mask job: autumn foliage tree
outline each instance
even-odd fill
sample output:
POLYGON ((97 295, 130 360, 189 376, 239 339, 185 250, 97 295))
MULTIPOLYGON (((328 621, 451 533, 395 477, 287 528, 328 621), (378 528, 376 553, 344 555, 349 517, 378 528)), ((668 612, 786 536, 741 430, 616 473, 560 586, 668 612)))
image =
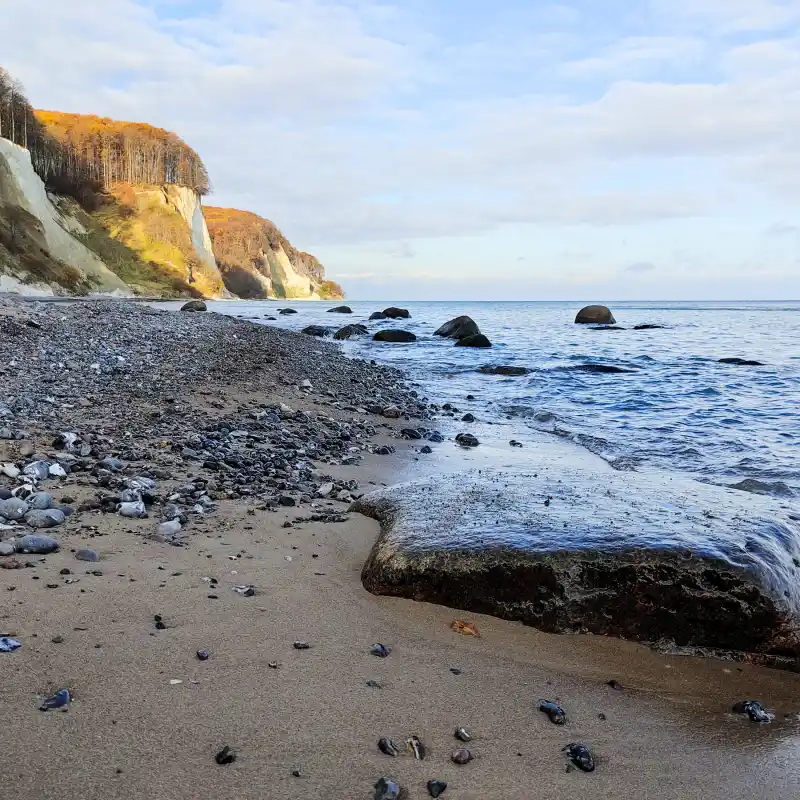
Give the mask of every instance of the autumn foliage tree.
POLYGON ((206 168, 198 154, 174 133, 144 123, 122 122, 96 116, 34 110, 28 101, 21 85, 0 67, 0 136, 29 149, 34 168, 43 180, 56 191, 72 194, 80 199, 90 190, 104 189, 121 182, 158 185, 175 184, 188 187, 205 196, 211 189, 206 168))

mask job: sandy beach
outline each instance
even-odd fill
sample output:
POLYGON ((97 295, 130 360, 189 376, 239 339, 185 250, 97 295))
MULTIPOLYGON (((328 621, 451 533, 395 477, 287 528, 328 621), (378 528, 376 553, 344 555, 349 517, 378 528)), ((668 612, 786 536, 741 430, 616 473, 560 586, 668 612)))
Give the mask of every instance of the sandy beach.
MULTIPOLYGON (((186 545, 178 548, 148 536, 158 516, 131 520, 93 508, 76 513, 52 533, 62 544, 57 553, 16 557, 33 566, 0 570, 0 631, 23 642, 19 651, 0 654, 0 748, 4 758, 3 795, 20 800, 72 799, 307 798, 372 798, 378 777, 392 776, 411 800, 427 797, 426 781, 447 781, 446 799, 527 800, 538 798, 788 799, 800 796, 800 675, 733 662, 662 655, 643 645, 597 636, 556 636, 514 623, 413 601, 372 596, 361 586, 360 573, 378 533, 378 523, 348 511, 346 500, 318 499, 283 508, 248 496, 218 499, 213 513, 189 519, 186 545), (567 771, 563 746, 585 741, 598 759, 595 772, 567 771), (423 762, 404 752, 392 759, 377 750, 378 739, 388 735, 400 746, 415 734, 429 751, 423 762), (741 699, 758 699, 777 716, 770 725, 759 725, 729 711, 741 699), (450 761, 459 725, 471 731, 474 760, 460 767, 450 761), (74 696, 67 712, 36 710, 43 698, 64 687, 74 696), (566 726, 555 726, 537 709, 540 698, 558 701, 569 715, 566 726), (481 637, 462 636, 449 628, 454 618, 474 620, 481 637), (213 757, 225 744, 236 750, 236 762, 221 767, 213 757), (85 546, 98 551, 98 563, 79 562, 72 551, 85 546), (333 512, 345 522, 306 521, 310 512, 333 512), (369 648, 380 641, 392 649, 387 659, 374 657, 369 648), (253 584, 256 594, 242 597, 233 588, 253 584)), ((375 431, 354 464, 321 464, 336 481, 355 481, 362 492, 413 473, 415 444, 398 439, 393 431, 407 423, 364 412, 327 409, 334 416, 356 415, 375 431), (388 458, 372 451, 390 443, 398 452, 388 458)), ((294 376, 281 385, 261 375, 196 385, 181 397, 185 417, 227 413, 257 403, 313 410, 325 392, 299 393, 294 376)), ((54 420, 33 408, 25 421, 31 437, 0 442, 0 461, 18 461, 26 442, 32 452, 51 452, 52 438, 70 418, 83 425, 91 409, 63 402, 54 420)), ((95 477, 76 471, 46 490, 78 507, 99 493, 95 477)), ((202 474, 199 463, 174 450, 164 487, 178 487, 202 474)), ((135 439, 157 397, 128 406, 135 439)), ((37 322, 46 328, 61 311, 48 310, 37 322)), ((103 404, 94 404, 98 427, 103 404)))

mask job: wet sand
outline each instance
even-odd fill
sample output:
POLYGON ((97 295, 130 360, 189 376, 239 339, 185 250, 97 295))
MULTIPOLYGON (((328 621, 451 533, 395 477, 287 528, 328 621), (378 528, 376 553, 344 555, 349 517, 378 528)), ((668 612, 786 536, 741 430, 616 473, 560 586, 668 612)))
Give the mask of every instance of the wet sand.
MULTIPOLYGON (((280 526, 300 511, 250 513, 242 503, 226 503, 200 527, 189 549, 174 548, 130 535, 141 521, 85 515, 82 526, 96 525, 103 536, 73 535, 62 552, 42 559, 36 570, 0 570, 1 629, 18 634, 24 648, 0 657, 0 735, 6 796, 21 800, 53 798, 310 798, 372 798, 372 785, 382 774, 397 778, 413 798, 426 798, 425 781, 436 778, 448 781, 447 798, 526 800, 533 798, 796 798, 800 789, 800 722, 782 716, 800 710, 800 676, 736 663, 659 655, 642 646, 602 637, 547 635, 521 625, 476 615, 481 639, 457 635, 448 626, 459 613, 437 606, 371 596, 361 587, 359 573, 377 534, 376 523, 354 514, 347 523, 280 526), (416 733, 431 750, 426 761, 382 756, 375 744, 382 735, 400 741, 416 733), (561 747, 572 741, 586 741, 599 759, 595 773, 566 772, 561 747), (733 701, 756 697, 779 716, 772 725, 759 726, 727 713, 733 701), (462 725, 474 732, 474 762, 461 767, 450 764, 454 727, 462 725), (68 713, 36 711, 43 695, 68 686, 76 696, 68 713), (536 708, 538 698, 559 699, 570 717, 564 728, 552 725, 536 708), (91 545, 103 555, 98 565, 77 562, 68 548, 91 545), (237 762, 219 767, 212 756, 226 743, 238 751, 237 762), (392 646, 390 657, 379 660, 368 652, 375 641, 392 646), (231 588, 247 582, 259 587, 255 597, 239 597, 231 588), (66 567, 81 581, 68 586, 59 571, 66 567), (162 614, 167 630, 155 631, 153 615, 162 614), (627 687, 621 693, 605 685, 612 677, 627 687), (294 640, 309 641, 310 650, 294 650, 294 640), (197 661, 198 648, 210 651, 208 662, 197 661), (217 590, 202 580, 217 577, 217 590)), ((359 467, 364 483, 385 471, 386 462, 371 456, 359 467)))

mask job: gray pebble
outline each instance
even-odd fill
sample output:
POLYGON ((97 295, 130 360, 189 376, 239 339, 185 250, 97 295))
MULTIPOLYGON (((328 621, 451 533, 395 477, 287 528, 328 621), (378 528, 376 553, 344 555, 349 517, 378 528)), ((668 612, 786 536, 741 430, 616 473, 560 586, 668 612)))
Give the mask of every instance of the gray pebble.
POLYGON ((16 541, 16 550, 20 553, 26 553, 47 554, 58 550, 60 545, 56 540, 44 535, 34 535, 30 534, 22 537, 16 541))
POLYGON ((57 509, 48 509, 44 510, 33 510, 27 513, 25 519, 26 524, 35 529, 54 527, 64 523, 66 517, 63 512, 57 509))
POLYGON ((96 562, 100 560, 99 554, 94 550, 87 548, 81 548, 76 550, 74 555, 77 560, 88 562, 96 562))

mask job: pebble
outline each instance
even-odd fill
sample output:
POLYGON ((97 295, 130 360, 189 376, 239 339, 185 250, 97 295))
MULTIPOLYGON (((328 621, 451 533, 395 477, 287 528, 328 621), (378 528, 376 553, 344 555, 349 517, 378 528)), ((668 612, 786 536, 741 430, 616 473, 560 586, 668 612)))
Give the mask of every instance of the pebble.
POLYGON ((385 658, 389 656, 391 652, 391 648, 385 645, 380 643, 376 643, 371 647, 370 652, 373 655, 381 658, 385 658))
POLYGON ((237 754, 228 746, 226 744, 215 756, 215 760, 218 765, 229 765, 235 762, 237 758, 237 754))
POLYGON ((99 554, 94 550, 87 548, 81 548, 75 551, 74 555, 77 560, 87 562, 98 562, 100 558, 99 554))
POLYGON ((471 751, 465 748, 457 748, 451 755, 451 761, 458 765, 464 765, 470 762, 473 758, 471 751))
POLYGON ((0 556, 10 556, 16 554, 16 548, 13 543, 7 542, 0 542, 0 556))
POLYGON ((563 748, 567 754, 569 761, 581 770, 585 772, 592 772, 595 768, 595 761, 593 756, 587 746, 582 743, 572 743, 563 748))
POLYGON ((296 640, 293 644, 294 649, 299 650, 305 650, 310 649, 311 645, 308 642, 300 640, 296 640))
POLYGON ((180 520, 177 518, 159 523, 156 529, 156 533, 160 536, 169 538, 174 536, 181 531, 182 527, 180 520))
POLYGON ((129 518, 142 518, 148 515, 145 506, 144 501, 140 500, 135 502, 124 502, 119 504, 118 512, 121 516, 129 518))
POLYGON ((399 800, 402 796, 402 790, 398 783, 391 778, 385 777, 381 777, 374 786, 375 791, 374 796, 374 800, 399 800))
POLYGON ((13 479, 17 478, 21 473, 20 469, 16 465, 12 463, 3 463, 0 467, 0 472, 7 477, 13 479))
POLYGON ((16 541, 16 549, 18 553, 48 554, 57 551, 60 546, 56 540, 44 535, 27 534, 16 541))
POLYGON ((448 785, 446 782, 439 780, 431 780, 427 782, 426 787, 429 795, 434 798, 438 798, 446 790, 448 785))

